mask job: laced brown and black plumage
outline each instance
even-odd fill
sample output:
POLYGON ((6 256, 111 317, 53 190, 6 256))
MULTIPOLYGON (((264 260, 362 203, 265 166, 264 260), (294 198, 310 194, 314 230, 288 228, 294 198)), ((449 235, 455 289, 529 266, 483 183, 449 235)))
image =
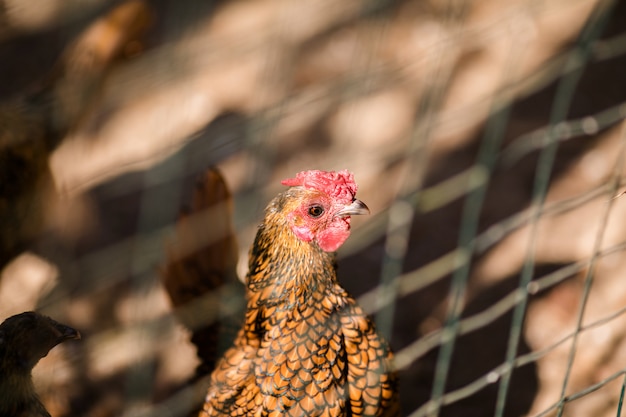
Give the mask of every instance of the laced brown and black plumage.
POLYGON ((334 253, 323 251, 315 241, 308 242, 296 237, 288 221, 287 213, 293 212, 314 190, 294 186, 281 194, 270 203, 251 250, 247 280, 247 310, 244 324, 231 348, 225 354, 212 375, 211 384, 201 416, 228 415, 232 416, 255 415, 320 416, 385 416, 398 414, 396 379, 390 363, 392 354, 386 342, 376 332, 373 324, 351 296, 337 282, 334 253))

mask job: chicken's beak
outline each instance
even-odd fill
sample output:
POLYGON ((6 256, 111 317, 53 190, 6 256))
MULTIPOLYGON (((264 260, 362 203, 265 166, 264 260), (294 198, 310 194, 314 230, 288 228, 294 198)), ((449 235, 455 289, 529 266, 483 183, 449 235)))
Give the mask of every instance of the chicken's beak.
POLYGON ((58 340, 58 344, 64 341, 73 339, 77 340, 81 339, 81 335, 79 331, 67 326, 56 322, 55 327, 59 333, 58 340))
POLYGON ((336 215, 340 217, 345 217, 353 215, 362 215, 369 214, 370 211, 366 204, 361 201, 355 198, 352 203, 346 206, 342 209, 338 211, 336 215))

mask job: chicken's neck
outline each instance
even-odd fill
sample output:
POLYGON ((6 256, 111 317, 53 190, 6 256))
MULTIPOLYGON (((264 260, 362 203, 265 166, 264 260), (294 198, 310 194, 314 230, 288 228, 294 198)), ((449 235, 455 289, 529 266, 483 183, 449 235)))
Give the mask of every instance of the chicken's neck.
POLYGON ((312 302, 311 294, 325 294, 335 291, 337 284, 334 254, 325 252, 314 243, 305 242, 297 238, 283 220, 267 219, 260 227, 250 254, 249 272, 247 279, 248 291, 257 304, 261 303, 265 305, 282 305, 283 309, 293 308, 312 302))
POLYGON ((43 405, 40 401, 35 391, 30 372, 27 372, 23 369, 3 369, 0 372, 0 398, 3 398, 0 402, 0 415, 22 415, 29 409, 31 412, 23 415, 49 416, 43 405))

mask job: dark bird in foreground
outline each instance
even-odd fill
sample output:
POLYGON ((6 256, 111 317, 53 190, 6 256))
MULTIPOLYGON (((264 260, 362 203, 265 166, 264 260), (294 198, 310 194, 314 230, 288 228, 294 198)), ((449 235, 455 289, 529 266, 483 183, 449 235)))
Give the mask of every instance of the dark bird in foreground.
POLYGON ((26 312, 8 318, 0 326, 0 417, 51 417, 35 392, 31 372, 40 359, 46 356, 53 347, 67 340, 74 339, 80 339, 79 331, 34 312, 26 312))
POLYGON ((355 301, 338 283, 334 253, 350 235, 350 216, 370 213, 368 207, 355 197, 357 188, 352 174, 345 170, 340 172, 306 171, 281 183, 291 187, 270 201, 250 252, 247 279, 247 308, 244 323, 232 346, 218 363, 213 373, 201 416, 263 416, 388 416, 399 414, 396 379, 391 362, 392 354, 386 341, 377 334, 374 325, 355 301))

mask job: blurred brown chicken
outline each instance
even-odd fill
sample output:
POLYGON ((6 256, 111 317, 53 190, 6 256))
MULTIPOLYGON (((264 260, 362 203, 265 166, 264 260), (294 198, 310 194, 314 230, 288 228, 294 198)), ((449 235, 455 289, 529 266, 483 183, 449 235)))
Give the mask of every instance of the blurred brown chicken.
POLYGON ((124 54, 127 46, 135 43, 145 32, 150 20, 149 7, 141 0, 128 0, 115 6, 106 14, 88 25, 72 44, 68 45, 53 71, 49 71, 37 85, 17 97, 0 102, 0 270, 14 257, 27 248, 45 228, 47 217, 50 211, 50 198, 55 192, 48 157, 70 131, 78 126, 89 113, 93 103, 97 98, 106 73, 114 61, 124 54))
POLYGON ((232 347, 226 352, 213 373, 201 416, 285 415, 292 416, 385 416, 398 414, 396 378, 391 365, 392 354, 386 342, 377 334, 373 324, 351 296, 337 282, 334 253, 350 235, 350 216, 370 213, 365 204, 355 198, 357 187, 350 172, 306 171, 281 183, 291 187, 272 200, 267 208, 250 253, 247 281, 247 309, 244 323, 232 347))
POLYGON ((238 257, 238 248, 232 224, 232 199, 225 181, 216 169, 211 168, 202 174, 195 183, 190 203, 183 211, 176 224, 174 236, 167 249, 167 261, 161 271, 162 281, 175 309, 175 313, 180 322, 191 331, 191 342, 196 346, 199 363, 193 376, 187 385, 192 387, 193 393, 187 408, 193 416, 201 409, 208 385, 208 376, 213 370, 218 359, 232 343, 241 324, 244 305, 243 285, 237 280, 236 268, 238 257))
POLYGON ((72 339, 80 339, 80 333, 72 328, 59 323, 50 318, 34 312, 26 312, 8 318, 0 326, 0 416, 7 417, 51 417, 37 395, 34 388, 31 372, 40 359, 46 356, 51 349, 62 342, 72 339))
POLYGON ((180 217, 176 225, 174 241, 168 246, 168 260, 161 273, 163 284, 176 310, 177 317, 192 333, 191 341, 196 345, 201 363, 197 368, 196 379, 209 374, 214 368, 215 362, 232 341, 240 324, 228 326, 228 310, 237 310, 236 299, 237 289, 243 287, 236 277, 236 267, 238 256, 238 250, 231 219, 232 215, 232 200, 226 184, 220 173, 215 169, 208 169, 196 182, 190 205, 180 217), (228 335, 231 326, 235 328, 230 339, 228 335), (220 345, 227 345, 220 350, 220 345))

